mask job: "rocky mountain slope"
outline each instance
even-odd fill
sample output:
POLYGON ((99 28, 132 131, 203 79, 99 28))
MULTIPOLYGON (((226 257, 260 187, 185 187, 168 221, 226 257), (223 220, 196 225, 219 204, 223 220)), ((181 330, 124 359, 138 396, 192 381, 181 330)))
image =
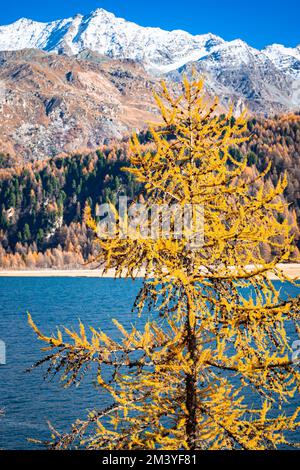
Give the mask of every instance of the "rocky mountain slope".
POLYGON ((0 53, 0 81, 2 93, 0 95, 0 152, 14 156, 21 155, 23 159, 38 159, 56 155, 62 152, 70 153, 84 149, 95 149, 108 139, 119 138, 135 129, 141 130, 146 120, 155 120, 155 109, 151 92, 156 81, 147 74, 141 65, 130 60, 112 60, 94 53, 82 53, 73 58, 31 50, 22 51, 0 53))
POLYGON ((102 9, 97 9, 89 15, 42 23, 23 18, 10 25, 0 26, 0 65, 0 151, 25 158, 42 158, 83 148, 95 148, 106 139, 118 137, 135 128, 141 129, 146 121, 155 118, 151 90, 162 75, 170 81, 179 82, 183 73, 190 74, 193 67, 205 76, 206 88, 209 94, 218 95, 223 106, 233 103, 237 113, 246 107, 250 113, 268 115, 289 111, 300 111, 300 47, 290 48, 277 44, 269 46, 261 51, 249 46, 243 40, 227 41, 213 34, 193 35, 180 30, 168 32, 157 28, 145 28, 120 18, 102 9))
POLYGON ((237 113, 246 108, 252 112, 267 115, 289 111, 298 111, 300 107, 300 48, 299 52, 299 60, 295 58, 291 59, 290 56, 285 56, 285 60, 272 54, 276 47, 270 46, 267 53, 258 51, 239 39, 225 44, 213 50, 203 58, 195 62, 189 63, 179 69, 168 74, 171 79, 180 80, 183 72, 190 75, 192 69, 195 69, 206 78, 206 86, 211 93, 219 97, 223 105, 234 104, 237 113), (290 68, 286 65, 290 60, 290 68))

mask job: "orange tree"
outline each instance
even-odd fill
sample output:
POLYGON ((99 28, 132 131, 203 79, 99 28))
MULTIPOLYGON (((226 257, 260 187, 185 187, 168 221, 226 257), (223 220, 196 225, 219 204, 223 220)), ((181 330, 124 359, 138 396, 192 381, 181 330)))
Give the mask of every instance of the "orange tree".
MULTIPOLYGON (((106 270, 113 268, 116 276, 126 275, 134 278, 141 271, 144 275, 143 285, 132 309, 138 315, 145 315, 146 310, 155 313, 140 332, 134 327, 128 331, 115 320, 120 332, 120 339, 109 338, 103 331, 81 325, 78 333, 66 330, 50 337, 45 336, 29 317, 31 325, 50 351, 45 360, 50 361, 50 371, 61 371, 66 386, 78 382, 88 366, 96 362, 98 386, 111 396, 112 403, 108 408, 90 413, 86 420, 77 420, 69 434, 53 433, 52 448, 65 448, 81 445, 95 449, 272 449, 288 444, 287 433, 296 430, 299 407, 295 405, 293 414, 285 414, 285 404, 299 394, 299 365, 292 358, 291 337, 287 334, 286 325, 290 324, 296 339, 299 329, 299 298, 284 299, 270 278, 275 275, 282 281, 289 282, 277 265, 290 259, 292 239, 286 218, 280 216, 287 212, 281 196, 286 185, 284 176, 274 188, 264 182, 269 168, 252 179, 246 176, 247 158, 236 161, 229 149, 244 140, 246 127, 244 115, 234 120, 230 111, 224 118, 216 114, 217 102, 210 106, 205 100, 202 81, 194 78, 190 81, 184 79, 181 96, 173 96, 163 83, 161 93, 155 96, 163 122, 151 129, 155 150, 145 151, 135 135, 132 140, 129 171, 144 185, 148 208, 176 205, 180 207, 202 207, 204 215, 204 241, 198 246, 194 244, 192 230, 184 230, 181 237, 160 231, 158 236, 143 237, 141 227, 136 227, 136 236, 124 237, 124 219, 117 219, 115 238, 98 239, 106 270), (267 262, 262 255, 262 247, 268 245, 271 258, 267 262)), ((97 231, 96 223, 87 209, 86 216, 88 224, 97 231)))

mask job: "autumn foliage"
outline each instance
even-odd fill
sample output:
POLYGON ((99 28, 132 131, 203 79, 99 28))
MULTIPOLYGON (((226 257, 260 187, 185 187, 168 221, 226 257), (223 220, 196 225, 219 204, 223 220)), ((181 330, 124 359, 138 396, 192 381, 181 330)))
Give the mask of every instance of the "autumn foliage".
MULTIPOLYGON (((290 259, 293 239, 288 221, 279 215, 286 213, 286 205, 281 196, 287 184, 285 176, 278 179, 277 185, 265 185, 265 178, 270 166, 252 177, 247 176, 247 157, 235 159, 229 149, 245 141, 246 123, 244 115, 232 121, 230 113, 220 117, 217 113, 217 102, 212 105, 205 102, 202 81, 194 77, 191 82, 184 80, 181 96, 172 96, 164 83, 160 94, 156 99, 162 118, 161 125, 150 128, 155 150, 145 151, 135 135, 132 140, 129 171, 146 189, 148 205, 199 204, 204 208, 205 237, 203 246, 195 250, 185 236, 180 239, 173 237, 119 239, 98 240, 107 269, 114 268, 117 276, 125 273, 134 278, 138 270, 146 273, 140 293, 134 303, 133 312, 145 319, 144 330, 125 330, 119 322, 114 322, 120 331, 119 339, 110 338, 102 331, 80 325, 78 333, 68 330, 49 337, 40 332, 30 316, 30 324, 49 349, 46 361, 50 362, 50 372, 61 372, 66 385, 78 383, 89 365, 97 363, 97 385, 111 397, 111 407, 90 413, 86 420, 74 422, 71 433, 62 435, 53 429, 52 448, 69 448, 80 444, 93 449, 272 449, 288 445, 288 434, 298 428, 298 406, 288 413, 285 409, 292 398, 299 397, 300 376, 298 363, 292 360, 291 333, 297 338, 299 330, 299 298, 284 299, 270 278, 270 273, 289 283, 276 265, 290 259), (269 250, 268 262, 261 252, 266 245, 269 250)), ((88 211, 88 224, 95 229, 95 224, 88 211)))

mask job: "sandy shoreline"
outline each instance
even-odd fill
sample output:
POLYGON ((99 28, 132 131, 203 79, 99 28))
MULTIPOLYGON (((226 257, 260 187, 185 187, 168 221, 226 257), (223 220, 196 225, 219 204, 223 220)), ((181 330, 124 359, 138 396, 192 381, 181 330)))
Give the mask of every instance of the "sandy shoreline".
MULTIPOLYGON (((115 278, 115 271, 112 269, 108 270, 104 275, 101 269, 76 269, 72 270, 54 269, 38 269, 36 270, 0 270, 0 277, 58 277, 73 278, 77 277, 86 278, 115 278)), ((295 264, 282 264, 277 266, 283 270, 284 274, 290 276, 293 280, 300 278, 300 264, 293 263, 295 264)), ((144 274, 141 270, 138 274, 137 272, 135 277, 140 278, 144 277, 144 274)), ((269 277, 275 279, 273 275, 269 277)), ((122 277, 126 278, 125 273, 122 277)))
MULTIPOLYGON (((107 273, 103 273, 101 269, 76 269, 72 270, 54 269, 41 269, 39 270, 0 270, 0 277, 63 277, 72 278, 76 277, 89 278, 115 278, 115 271, 111 268, 107 273)), ((142 277, 145 275, 141 274, 136 277, 142 277)), ((125 273, 122 277, 126 278, 125 273)))

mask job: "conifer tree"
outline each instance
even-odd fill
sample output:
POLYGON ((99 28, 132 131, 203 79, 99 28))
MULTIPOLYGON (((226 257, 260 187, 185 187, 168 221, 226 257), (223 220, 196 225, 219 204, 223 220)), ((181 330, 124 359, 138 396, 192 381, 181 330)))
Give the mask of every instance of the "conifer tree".
MULTIPOLYGON (((288 435, 297 429, 299 408, 295 405, 292 412, 286 410, 290 401, 299 395, 300 376, 298 363, 293 358, 293 339, 297 339, 299 331, 299 298, 285 298, 270 276, 276 276, 280 281, 289 282, 277 265, 289 260, 292 252, 291 230, 286 219, 280 216, 287 209, 281 196, 286 186, 286 177, 281 178, 275 188, 264 183, 269 167, 252 180, 245 175, 247 157, 235 159, 229 149, 245 140, 246 123, 244 115, 233 120, 231 111, 222 117, 217 114, 217 101, 212 105, 205 100, 202 81, 193 76, 192 81, 184 80, 181 96, 173 96, 163 83, 161 93, 155 96, 163 121, 150 129, 155 148, 145 152, 136 135, 132 140, 129 171, 145 189, 148 207, 167 205, 200 205, 204 211, 204 243, 196 249, 192 245, 189 230, 180 239, 176 236, 143 237, 141 233, 131 238, 117 237, 98 240, 106 270, 114 268, 117 277, 125 274, 134 278, 142 270, 145 275, 143 285, 134 303, 133 312, 149 319, 141 332, 134 327, 128 331, 117 321, 113 321, 120 331, 120 339, 112 339, 102 331, 90 328, 90 334, 81 323, 78 332, 66 330, 50 337, 45 336, 29 318, 30 323, 42 341, 48 345, 50 353, 44 360, 50 362, 49 372, 61 372, 66 386, 77 383, 90 365, 96 362, 98 387, 111 396, 111 406, 90 413, 86 420, 78 420, 67 435, 53 430, 52 448, 71 448, 79 443, 94 449, 273 449, 288 445, 288 435), (262 247, 270 246, 268 262, 262 257, 262 247)), ((96 225, 87 209, 88 225, 97 231, 96 225)), ((124 220, 119 219, 117 229, 122 232, 124 220)))

